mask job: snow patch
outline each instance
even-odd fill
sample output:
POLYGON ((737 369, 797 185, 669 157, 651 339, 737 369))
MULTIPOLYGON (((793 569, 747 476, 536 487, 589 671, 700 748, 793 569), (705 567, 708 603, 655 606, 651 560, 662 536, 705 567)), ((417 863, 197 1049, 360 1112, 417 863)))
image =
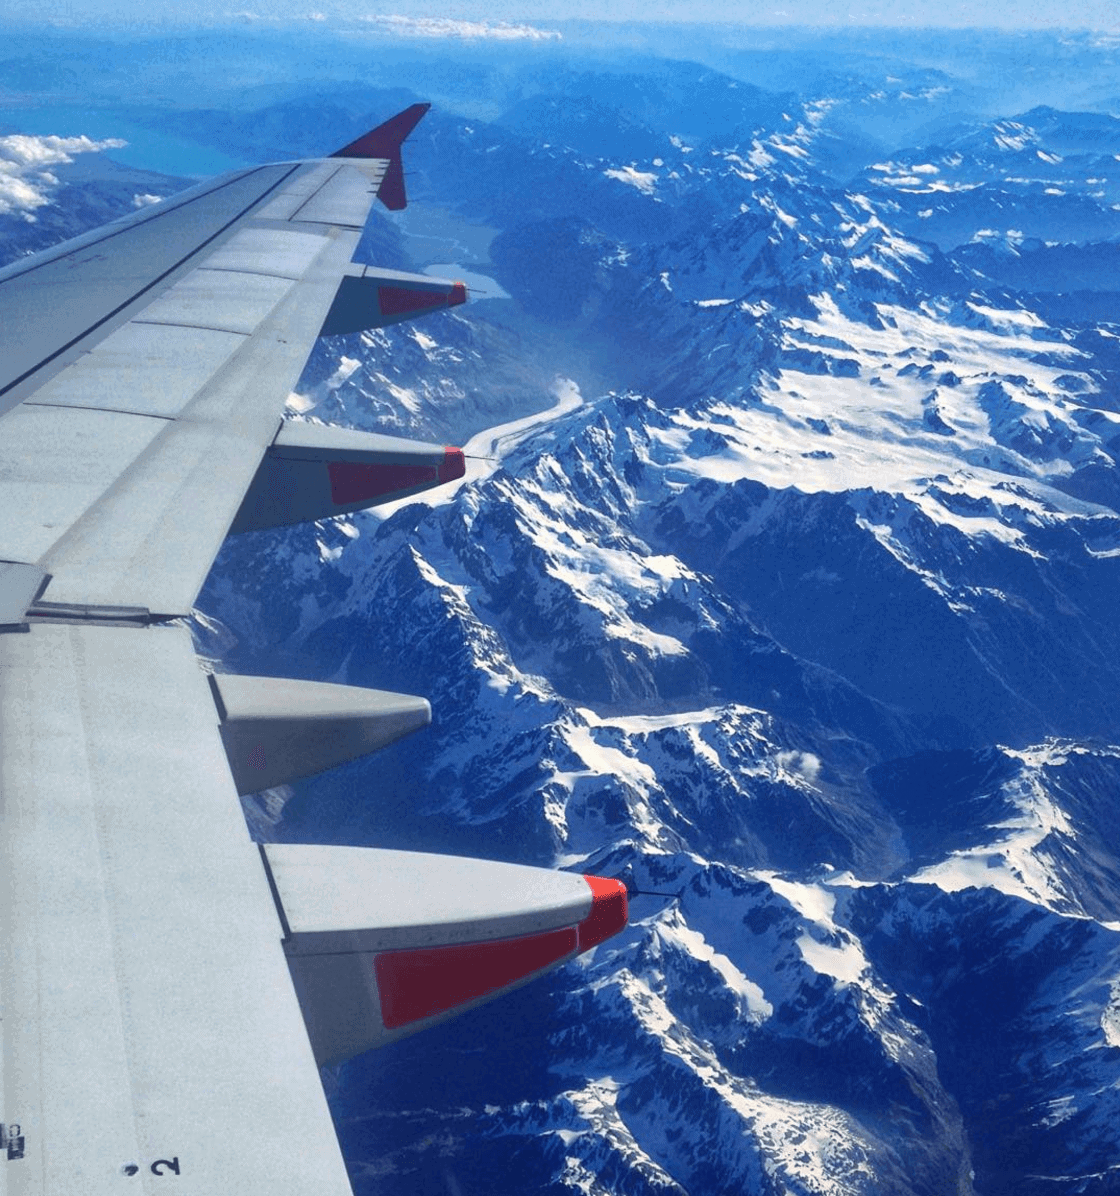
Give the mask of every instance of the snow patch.
POLYGON ((854 942, 847 942, 838 946, 826 945, 808 934, 804 934, 796 941, 804 962, 819 974, 830 976, 841 984, 855 984, 870 966, 860 947, 854 942))
POLYGON ((659 924, 657 934, 666 941, 675 943, 688 957, 705 962, 717 973, 724 984, 735 996, 741 1020, 753 1024, 760 1024, 771 1017, 774 1011, 772 1004, 766 999, 760 986, 743 974, 728 957, 715 950, 698 931, 689 928, 680 918, 659 924))

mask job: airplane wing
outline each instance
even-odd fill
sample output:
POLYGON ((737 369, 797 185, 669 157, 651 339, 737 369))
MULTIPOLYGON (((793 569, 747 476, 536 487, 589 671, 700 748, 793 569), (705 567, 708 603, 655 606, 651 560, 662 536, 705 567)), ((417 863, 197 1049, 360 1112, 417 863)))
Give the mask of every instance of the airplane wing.
POLYGON ((0 1025, 0 1196, 175 1192, 190 1196, 350 1193, 316 1066, 394 1039, 503 992, 595 945, 626 923, 625 890, 615 881, 419 853, 251 843, 237 796, 331 767, 425 725, 430 713, 423 698, 314 683, 204 674, 182 625, 225 534, 341 513, 420 491, 464 472, 459 450, 282 420, 285 401, 317 335, 375 327, 464 301, 463 285, 367 267, 351 260, 373 198, 405 206, 401 143, 428 108, 417 104, 327 159, 282 163, 235 172, 0 271, 0 1025))

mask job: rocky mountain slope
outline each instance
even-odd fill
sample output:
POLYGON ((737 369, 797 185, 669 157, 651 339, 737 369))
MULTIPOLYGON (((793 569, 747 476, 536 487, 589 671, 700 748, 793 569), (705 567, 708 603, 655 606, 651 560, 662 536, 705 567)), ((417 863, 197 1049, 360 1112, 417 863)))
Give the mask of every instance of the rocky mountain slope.
MULTIPOLYGON (((304 416, 366 421, 390 393, 402 409, 448 413, 426 390, 479 368, 460 348, 484 328, 549 324, 591 354, 608 388, 507 439, 456 493, 331 527, 229 545, 206 605, 248 644, 283 643, 287 663, 311 674, 428 692, 438 715, 426 738, 297 789, 273 834, 442 847, 623 875, 638 892, 632 929, 540 992, 342 1069, 335 1102, 359 1192, 400 1191, 990 1193, 1111 1190, 1118 1060, 1114 1005, 1120 945, 1115 822, 1118 565, 1114 325, 1036 302, 1032 271, 1003 269, 997 252, 1042 253, 1005 232, 958 246, 917 239, 870 172, 841 189, 814 163, 816 108, 806 106, 792 127, 646 161, 508 144, 499 132, 434 125, 433 147, 456 137, 502 159, 509 180, 488 267, 513 299, 347 348, 361 365, 304 416), (512 224, 507 205, 547 159, 581 180, 512 224)), ((962 227, 981 229, 995 201, 967 197, 1006 185, 997 163, 953 195, 962 227)), ((1109 204, 1080 188, 1088 241, 1109 231, 1109 204)), ((1042 189, 1038 216, 1063 231, 1069 209, 1042 189)), ((1067 248, 1037 287, 1060 297, 1067 248)))

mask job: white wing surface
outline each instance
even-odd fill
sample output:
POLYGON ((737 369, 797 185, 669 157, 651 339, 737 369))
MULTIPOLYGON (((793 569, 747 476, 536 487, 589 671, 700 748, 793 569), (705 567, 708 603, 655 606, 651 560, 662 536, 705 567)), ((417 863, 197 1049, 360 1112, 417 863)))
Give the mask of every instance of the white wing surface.
POLYGON ((216 725, 213 702, 185 629, 36 625, 27 633, 0 636, 2 867, 3 1122, 22 1140, 21 1156, 0 1160, 0 1179, 10 1196, 171 1192, 212 1196, 286 1193, 343 1196, 351 1192, 285 960, 277 915, 256 848, 249 839, 216 725))
POLYGON ((227 532, 324 517, 418 491, 463 473, 459 450, 282 421, 283 407, 316 335, 374 327, 464 301, 463 285, 365 267, 351 261, 373 197, 404 207, 400 146, 428 106, 416 105, 329 158, 238 171, 0 273, 0 1196, 66 1196, 169 1192, 190 1196, 343 1196, 350 1192, 316 1066, 399 1037, 506 990, 596 944, 625 924, 625 891, 615 882, 374 849, 257 848, 248 836, 237 795, 339 764, 427 724, 424 699, 306 682, 205 676, 181 625, 227 532))
MULTIPOLYGON (((384 181, 388 158, 341 158, 267 166, 227 176, 68 244, 0 271, 0 322, 4 343, 0 401, 11 408, 0 420, 0 560, 34 565, 52 577, 42 601, 67 607, 140 609, 155 617, 187 613, 281 423, 284 401, 299 377, 309 349, 341 294, 385 284, 395 294, 413 287, 432 306, 463 301, 462 286, 368 270, 351 260, 375 194, 384 181)), ((352 330, 387 321, 368 303, 350 322, 352 330)))

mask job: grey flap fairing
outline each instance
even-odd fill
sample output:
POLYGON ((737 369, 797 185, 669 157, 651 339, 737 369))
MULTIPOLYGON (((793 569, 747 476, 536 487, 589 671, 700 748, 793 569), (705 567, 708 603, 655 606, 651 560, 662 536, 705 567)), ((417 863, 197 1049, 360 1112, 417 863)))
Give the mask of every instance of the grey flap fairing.
POLYGON ((264 457, 232 525, 232 533, 268 528, 335 516, 412 495, 465 475, 465 461, 461 450, 436 444, 290 420, 285 422, 264 457))
POLYGON ((335 684, 275 678, 212 674, 211 687, 221 720, 220 731, 238 793, 249 794, 320 772, 374 751, 430 723, 430 703, 421 697, 335 684))
POLYGON ((550 970, 620 930, 626 923, 626 892, 620 882, 526 866, 426 853, 367 848, 269 844, 261 847, 286 932, 285 951, 317 1061, 326 1065, 400 1038, 487 1001, 550 970))
POLYGON ((466 302, 466 285, 461 282, 451 282, 426 276, 380 269, 374 270, 367 269, 359 276, 347 276, 341 280, 337 294, 320 331, 321 336, 352 334, 400 322, 442 308, 456 306, 466 302))
POLYGON ((28 610, 42 593, 49 581, 49 574, 37 566, 18 562, 0 561, 0 629, 21 625, 28 610))

